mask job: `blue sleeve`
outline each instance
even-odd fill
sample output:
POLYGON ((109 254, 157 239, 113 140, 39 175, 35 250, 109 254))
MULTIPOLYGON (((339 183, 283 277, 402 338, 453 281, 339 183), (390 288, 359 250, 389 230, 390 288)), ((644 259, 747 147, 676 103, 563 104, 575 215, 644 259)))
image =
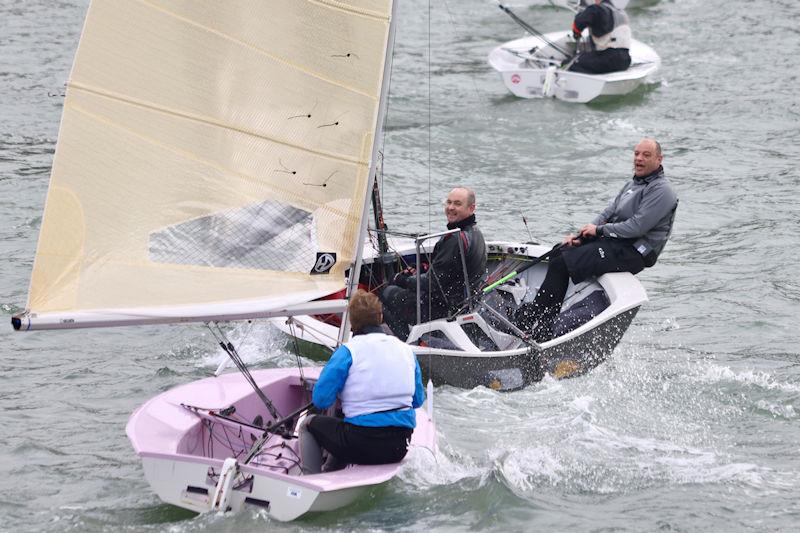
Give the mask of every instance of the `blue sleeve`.
POLYGON ((315 406, 321 409, 325 409, 331 406, 336 400, 339 393, 343 388, 349 373, 349 370, 352 365, 352 354, 346 346, 340 346, 333 354, 328 362, 323 369, 313 391, 312 400, 315 406))
POLYGON ((425 390, 422 383, 421 370, 418 361, 415 355, 415 389, 414 394, 412 400, 412 407, 416 409, 417 408, 421 407, 425 400, 426 399, 425 390))

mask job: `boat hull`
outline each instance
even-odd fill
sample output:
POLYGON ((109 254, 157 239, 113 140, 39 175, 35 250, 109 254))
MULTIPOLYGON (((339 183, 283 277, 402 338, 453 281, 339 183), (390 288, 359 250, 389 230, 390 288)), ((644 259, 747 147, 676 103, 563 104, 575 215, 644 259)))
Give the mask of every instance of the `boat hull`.
MULTIPOLYGON (((295 437, 276 437, 276 445, 248 463, 243 459, 262 430, 248 426, 238 426, 229 417, 220 421, 215 415, 200 415, 184 405, 203 405, 203 412, 231 409, 239 419, 247 421, 259 416, 268 421, 271 417, 243 376, 237 372, 198 381, 172 389, 148 401, 131 416, 126 431, 137 454, 141 457, 146 479, 154 491, 164 502, 198 513, 213 511, 236 512, 250 507, 263 509, 273 518, 280 521, 292 520, 308 512, 328 511, 350 504, 366 491, 386 483, 394 477, 403 463, 383 465, 350 465, 340 470, 315 474, 303 474, 295 437), (223 481, 228 463, 235 465, 229 490, 225 490, 223 481)), ((296 410, 308 401, 306 384, 318 378, 320 368, 252 370, 252 375, 258 386, 273 402, 278 411, 285 414, 296 410)), ((416 409, 417 426, 411 438, 411 448, 422 447, 435 451, 435 428, 430 410, 416 409)))
POLYGON ((423 348, 416 349, 424 378, 430 378, 434 384, 466 388, 481 386, 502 390, 513 390, 541 380, 547 374, 560 379, 580 375, 594 368, 606 360, 617 346, 640 308, 635 307, 569 340, 544 345, 541 351, 535 349, 519 354, 492 356, 491 354, 469 355, 453 352, 443 353, 423 348))
MULTIPOLYGON (((291 521, 309 512, 320 512, 334 510, 353 503, 366 491, 387 483, 388 479, 378 483, 334 490, 317 490, 290 480, 279 479, 251 471, 253 475, 252 485, 245 490, 234 490, 227 506, 227 512, 239 512, 247 508, 264 509, 273 518, 280 521, 291 521)), ((142 460, 145 476, 152 489, 163 502, 201 514, 210 510, 214 487, 207 483, 209 463, 205 461, 198 462, 168 457, 143 456, 142 460)))
MULTIPOLYGON (((660 68, 660 58, 652 48, 634 39, 630 51, 632 66, 625 71, 602 74, 588 74, 562 70, 555 65, 549 66, 531 61, 529 51, 533 49, 547 49, 547 43, 539 37, 531 36, 509 42, 496 48, 489 54, 488 62, 501 76, 506 87, 514 95, 523 98, 543 98, 550 97, 570 102, 585 103, 601 96, 611 96, 628 94, 643 84, 653 83, 660 68)), ((553 32, 545 35, 546 40, 564 42, 564 32, 553 32)), ((555 60, 560 63, 564 56, 553 51, 555 60)))
MULTIPOLYGON (((464 329, 474 323, 487 332, 489 323, 477 311, 452 320, 441 319, 413 327, 407 341, 412 344, 424 374, 436 385, 448 385, 466 388, 485 386, 506 390, 516 389, 540 380, 547 374, 560 378, 570 377, 587 372, 608 358, 616 347, 641 306, 647 299, 645 291, 636 277, 628 273, 611 273, 602 276, 582 289, 569 285, 573 294, 587 289, 602 290, 609 303, 606 308, 578 327, 541 345, 518 342, 501 348, 499 344, 490 349, 481 349, 464 329)), ((271 322, 280 330, 299 339, 331 349, 335 348, 338 327, 315 316, 302 315, 271 322)), ((547 246, 491 241, 487 245, 490 257, 490 271, 507 257, 537 257, 548 251, 547 246)), ((546 264, 540 264, 526 271, 527 295, 533 295, 545 276, 546 264)), ((369 272, 374 258, 367 256, 362 271, 362 282, 374 279, 374 272, 369 272)), ((406 263, 414 261, 400 243, 392 248, 404 255, 406 263)), ((377 290, 381 285, 374 287, 363 282, 364 288, 377 290)))

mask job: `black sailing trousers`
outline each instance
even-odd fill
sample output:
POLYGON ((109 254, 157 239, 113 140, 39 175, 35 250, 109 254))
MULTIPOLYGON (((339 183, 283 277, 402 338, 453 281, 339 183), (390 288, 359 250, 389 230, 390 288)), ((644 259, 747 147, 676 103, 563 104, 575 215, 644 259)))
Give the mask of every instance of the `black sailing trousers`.
POLYGON ((318 444, 329 452, 341 462, 351 464, 385 464, 398 462, 405 457, 413 430, 405 427, 370 427, 354 425, 335 417, 316 415, 309 422, 308 429, 315 438, 318 444))
POLYGON ((564 248, 552 256, 543 282, 533 302, 520 306, 515 316, 515 322, 525 331, 533 330, 533 338, 538 342, 544 342, 551 339, 553 325, 560 312, 570 279, 577 284, 590 277, 612 272, 628 272, 636 274, 645 268, 644 259, 628 240, 612 239, 599 239, 579 246, 564 248))

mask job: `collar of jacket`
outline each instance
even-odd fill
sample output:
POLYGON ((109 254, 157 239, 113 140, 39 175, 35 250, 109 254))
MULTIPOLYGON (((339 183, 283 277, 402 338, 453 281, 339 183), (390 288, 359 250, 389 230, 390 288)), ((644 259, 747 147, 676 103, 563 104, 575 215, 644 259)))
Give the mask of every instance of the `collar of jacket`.
POLYGON ((467 227, 476 223, 476 219, 474 213, 468 217, 459 221, 452 223, 447 223, 447 229, 452 230, 457 228, 464 229, 467 227))
POLYGON ((384 333, 384 332, 381 326, 367 325, 369 326, 365 326, 357 331, 353 331, 353 336, 368 334, 373 333, 384 333))
POLYGON ((664 171, 663 166, 659 166, 657 169, 650 174, 642 177, 634 176, 634 182, 641 182, 648 183, 656 179, 660 178, 664 176, 664 171))

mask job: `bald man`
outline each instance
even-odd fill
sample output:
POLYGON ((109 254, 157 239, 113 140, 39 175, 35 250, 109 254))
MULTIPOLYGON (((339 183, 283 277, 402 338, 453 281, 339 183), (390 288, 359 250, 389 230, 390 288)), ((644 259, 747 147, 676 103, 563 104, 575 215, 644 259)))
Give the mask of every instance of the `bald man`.
MULTIPOLYGON (((468 297, 478 290, 482 277, 486 272, 487 253, 483 235, 477 226, 475 217, 476 199, 474 191, 466 187, 456 187, 450 191, 444 203, 444 210, 448 230, 459 228, 462 232, 442 236, 435 246, 431 258, 430 269, 420 275, 422 322, 445 317, 456 312, 468 297), (465 286, 464 267, 467 272, 468 286, 465 286), (463 260, 461 254, 462 246, 464 251, 463 260)), ((416 272, 396 275, 392 283, 383 289, 380 298, 384 305, 383 312, 386 323, 395 335, 405 341, 410 331, 409 324, 416 324, 416 272)))
POLYGON ((552 256, 545 278, 533 302, 520 307, 514 318, 525 330, 532 330, 534 339, 541 343, 550 340, 554 323, 560 312, 570 279, 577 284, 590 277, 612 272, 628 272, 635 274, 655 264, 671 233, 678 202, 677 197, 665 175, 662 163, 663 157, 660 144, 653 139, 645 138, 636 145, 634 152, 634 177, 595 219, 581 228, 577 236, 571 234, 564 238, 562 250, 552 256))

